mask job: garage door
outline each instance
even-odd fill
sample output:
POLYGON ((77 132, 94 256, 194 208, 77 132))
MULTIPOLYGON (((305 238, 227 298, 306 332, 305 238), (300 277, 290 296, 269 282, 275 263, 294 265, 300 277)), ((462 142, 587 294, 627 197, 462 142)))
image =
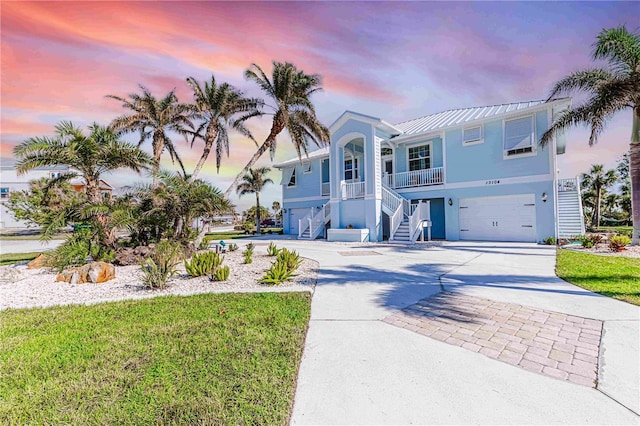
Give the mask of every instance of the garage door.
POLYGON ((522 194, 514 196, 467 198, 460 199, 459 208, 460 239, 467 240, 536 242, 536 227, 535 198, 534 194, 522 194))
POLYGON ((291 208, 290 211, 289 230, 289 234, 294 235, 298 235, 299 219, 303 219, 309 212, 311 208, 291 208))

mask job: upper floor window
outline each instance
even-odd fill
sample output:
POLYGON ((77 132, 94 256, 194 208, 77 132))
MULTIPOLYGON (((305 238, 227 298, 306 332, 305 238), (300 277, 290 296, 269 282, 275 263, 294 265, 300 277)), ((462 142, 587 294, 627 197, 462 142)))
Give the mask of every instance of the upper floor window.
POLYGON ((473 127, 467 128, 463 130, 463 145, 470 145, 480 143, 482 142, 483 135, 482 134, 482 126, 473 127))
POLYGON ((529 116, 510 120, 506 120, 504 124, 504 153, 505 157, 521 155, 534 152, 535 148, 534 140, 535 141, 533 120, 533 116, 529 116))
POLYGON ((6 187, 2 187, 4 188, 0 188, 0 199, 7 199, 9 198, 10 188, 6 187))
POLYGON ((430 144, 420 145, 422 146, 411 147, 408 149, 409 167, 409 171, 422 170, 431 168, 430 151, 430 144))
POLYGON ((310 161, 306 161, 302 163, 303 174, 304 173, 306 174, 311 173, 312 169, 311 168, 311 163, 310 161))
POLYGON ((59 178, 62 174, 62 173, 58 171, 56 172, 53 171, 49 173, 51 179, 59 178))
POLYGON ((290 178, 287 184, 287 187, 295 187, 296 185, 296 171, 295 167, 294 167, 290 178))
POLYGON ((345 180, 352 180, 359 179, 358 166, 358 160, 356 157, 355 159, 351 159, 345 160, 344 167, 345 170, 344 177, 345 180))

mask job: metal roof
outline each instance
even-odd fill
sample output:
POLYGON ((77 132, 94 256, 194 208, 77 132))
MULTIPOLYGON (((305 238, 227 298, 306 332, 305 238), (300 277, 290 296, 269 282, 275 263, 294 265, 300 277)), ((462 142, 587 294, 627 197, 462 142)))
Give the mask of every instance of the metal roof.
POLYGON ((535 100, 533 101, 477 107, 449 110, 422 117, 396 124, 394 126, 403 131, 403 135, 411 135, 457 125, 475 120, 482 119, 536 106, 545 103, 545 100, 535 100))
POLYGON ((301 159, 297 157, 293 158, 277 164, 274 164, 273 167, 278 168, 282 168, 291 165, 299 163, 302 161, 311 160, 316 158, 329 157, 329 148, 328 146, 308 153, 308 156, 303 155, 301 159))

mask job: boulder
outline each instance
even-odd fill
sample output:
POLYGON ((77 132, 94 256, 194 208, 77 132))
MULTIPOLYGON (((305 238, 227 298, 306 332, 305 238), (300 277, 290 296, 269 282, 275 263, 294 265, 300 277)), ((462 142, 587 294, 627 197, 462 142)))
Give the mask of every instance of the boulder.
POLYGON ((115 278, 115 267, 111 264, 103 262, 92 262, 85 265, 78 267, 67 268, 57 275, 56 281, 67 282, 72 284, 95 283, 100 283, 108 281, 115 278))
POLYGON ((27 269, 38 269, 47 266, 47 257, 42 253, 41 253, 27 264, 27 269))

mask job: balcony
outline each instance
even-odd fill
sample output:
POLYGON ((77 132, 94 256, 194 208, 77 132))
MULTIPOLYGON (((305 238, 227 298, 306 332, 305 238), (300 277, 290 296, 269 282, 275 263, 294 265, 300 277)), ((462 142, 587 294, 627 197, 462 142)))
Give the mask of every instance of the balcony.
POLYGON ((364 198, 365 192, 365 181, 355 182, 348 182, 343 180, 341 183, 341 197, 343 200, 347 199, 351 199, 364 198))
POLYGON ((444 167, 433 168, 385 175, 383 175, 383 183, 387 186, 395 189, 412 187, 438 185, 444 183, 444 167))

